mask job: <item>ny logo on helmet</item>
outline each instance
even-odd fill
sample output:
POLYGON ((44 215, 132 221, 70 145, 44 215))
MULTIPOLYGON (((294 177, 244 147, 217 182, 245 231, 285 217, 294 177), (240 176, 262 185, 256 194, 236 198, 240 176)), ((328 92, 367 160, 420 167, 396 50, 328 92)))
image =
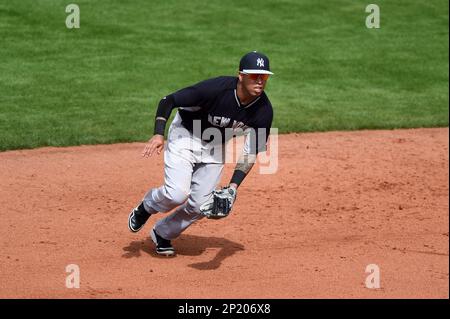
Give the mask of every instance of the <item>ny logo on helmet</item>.
POLYGON ((264 59, 262 58, 258 58, 257 61, 257 66, 260 67, 264 67, 264 59))

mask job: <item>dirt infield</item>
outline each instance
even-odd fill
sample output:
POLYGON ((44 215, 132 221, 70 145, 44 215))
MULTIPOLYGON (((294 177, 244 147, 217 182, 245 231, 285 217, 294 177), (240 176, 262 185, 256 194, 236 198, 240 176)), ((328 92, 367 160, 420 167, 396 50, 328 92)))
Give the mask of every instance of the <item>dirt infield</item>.
MULTIPOLYGON (((449 298, 449 149, 448 128, 384 131, 339 132, 283 135, 279 137, 279 170, 273 175, 250 174, 239 191, 237 203, 230 217, 220 221, 202 220, 190 228, 173 243, 179 254, 174 258, 161 258, 154 253, 152 244, 147 237, 153 223, 164 215, 153 216, 141 233, 131 234, 127 228, 128 213, 150 187, 158 186, 163 180, 162 155, 147 160, 140 157, 142 143, 13 151, 0 153, 0 230, 1 234, 0 265, 0 298, 301 298, 449 298), (369 289, 365 287, 366 267, 369 263, 379 265, 381 289, 369 289), (80 288, 65 288, 68 264, 78 264, 81 277, 80 288)), ((228 165, 223 178, 224 184, 231 175, 233 166, 228 165)))

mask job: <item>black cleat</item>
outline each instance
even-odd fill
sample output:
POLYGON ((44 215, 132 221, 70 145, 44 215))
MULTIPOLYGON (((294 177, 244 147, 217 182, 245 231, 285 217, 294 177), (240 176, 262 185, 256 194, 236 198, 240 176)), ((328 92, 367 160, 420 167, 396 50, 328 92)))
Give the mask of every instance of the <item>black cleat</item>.
POLYGON ((154 242, 156 246, 156 250, 157 254, 167 256, 171 256, 175 255, 175 251, 172 245, 171 246, 171 241, 163 238, 156 233, 155 229, 153 229, 150 233, 151 238, 153 242, 154 242))
POLYGON ((129 216, 128 222, 128 226, 131 232, 138 232, 144 225, 148 219, 151 215, 145 209, 143 203, 140 204, 140 205, 133 209, 129 216))

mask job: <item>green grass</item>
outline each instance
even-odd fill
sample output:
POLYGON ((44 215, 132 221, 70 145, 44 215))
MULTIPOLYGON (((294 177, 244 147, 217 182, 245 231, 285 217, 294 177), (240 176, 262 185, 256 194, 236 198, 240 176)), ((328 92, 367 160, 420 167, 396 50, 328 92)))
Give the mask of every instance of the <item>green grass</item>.
POLYGON ((366 29, 365 24, 367 1, 344 0, 332 1, 261 0, 256 2, 211 0, 207 1, 88 0, 70 1, 48 0, 9 0, 0 2, 0 150, 54 146, 139 141, 144 141, 151 136, 156 105, 161 97, 175 90, 209 77, 235 74, 240 57, 248 51, 256 49, 267 54, 276 75, 269 80, 267 91, 275 110, 274 126, 283 132, 448 126, 448 2, 444 0, 428 1, 376 1, 381 9, 381 29, 366 29), (65 28, 65 6, 73 1, 81 7, 81 29, 65 28))

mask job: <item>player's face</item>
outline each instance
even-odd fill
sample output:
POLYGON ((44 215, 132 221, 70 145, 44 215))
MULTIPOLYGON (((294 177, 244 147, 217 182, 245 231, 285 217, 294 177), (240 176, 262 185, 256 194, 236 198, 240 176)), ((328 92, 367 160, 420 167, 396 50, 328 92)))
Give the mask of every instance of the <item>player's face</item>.
POLYGON ((251 96, 256 97, 260 95, 261 95, 265 88, 266 83, 270 75, 266 74, 248 74, 240 72, 239 74, 239 78, 242 84, 245 89, 251 96))

